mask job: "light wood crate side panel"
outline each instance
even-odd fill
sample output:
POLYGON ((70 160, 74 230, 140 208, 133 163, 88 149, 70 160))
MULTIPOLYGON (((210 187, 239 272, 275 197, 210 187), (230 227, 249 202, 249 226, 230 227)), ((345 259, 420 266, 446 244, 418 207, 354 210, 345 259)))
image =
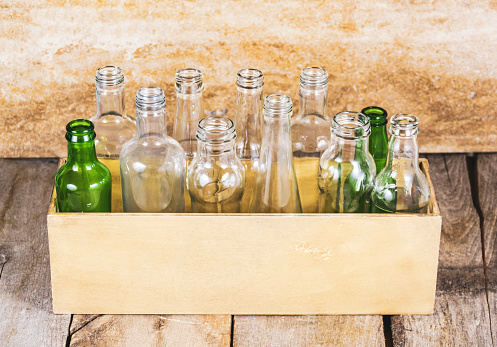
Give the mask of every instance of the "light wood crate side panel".
POLYGON ((52 215, 48 216, 54 305, 54 312, 89 313, 221 313, 244 314, 312 314, 429 313, 433 310, 441 217, 337 215, 319 216, 207 216, 141 215, 139 219, 131 214, 109 214, 92 216, 52 215))

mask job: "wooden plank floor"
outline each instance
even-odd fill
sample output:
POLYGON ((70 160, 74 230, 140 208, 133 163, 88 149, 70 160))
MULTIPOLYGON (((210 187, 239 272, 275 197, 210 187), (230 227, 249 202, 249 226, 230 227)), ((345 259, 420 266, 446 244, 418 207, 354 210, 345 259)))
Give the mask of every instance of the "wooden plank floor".
POLYGON ((57 168, 57 161, 52 159, 0 159, 0 311, 0 346, 9 346, 252 346, 480 346, 497 346, 497 292, 497 154, 471 155, 429 155, 430 170, 443 218, 435 314, 427 316, 288 316, 110 315, 55 315, 51 313, 50 276, 46 227, 46 216, 53 179, 57 168))

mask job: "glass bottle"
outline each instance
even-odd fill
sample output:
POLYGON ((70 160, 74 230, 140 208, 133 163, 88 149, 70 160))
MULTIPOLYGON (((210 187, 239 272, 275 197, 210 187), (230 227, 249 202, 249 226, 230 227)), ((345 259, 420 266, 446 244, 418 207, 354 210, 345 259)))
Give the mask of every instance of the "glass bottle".
POLYGON ((120 158, 121 179, 122 183, 123 207, 125 212, 158 212, 162 213, 173 212, 179 213, 184 211, 184 185, 186 166, 185 154, 178 142, 166 135, 165 104, 165 96, 163 90, 157 87, 146 87, 139 90, 136 95, 137 119, 137 136, 125 144, 122 150, 120 158))
POLYGON ((375 206, 383 211, 392 212, 426 212, 430 197, 430 191, 429 184, 426 177, 421 171, 419 167, 418 147, 417 143, 418 125, 418 118, 409 114, 397 114, 391 118, 389 131, 391 135, 388 146, 387 166, 380 172, 375 180, 374 189, 372 195, 372 200, 375 206))
POLYGON ((242 161, 244 165, 246 174, 246 189, 242 201, 242 212, 248 212, 249 205, 257 172, 261 146, 262 136, 262 90, 264 77, 261 71, 254 69, 242 69, 237 74, 237 100, 235 118, 235 124, 237 136, 235 146, 237 155, 242 161))
POLYGON ((320 159, 318 178, 320 192, 319 211, 323 213, 364 213, 369 212, 369 199, 376 171, 374 162, 368 151, 368 140, 370 133, 370 124, 367 117, 361 113, 345 111, 335 115, 332 122, 331 133, 331 138, 329 146, 320 159))
POLYGON ((203 84, 203 75, 201 71, 193 68, 188 68, 177 71, 175 76, 176 80, 177 104, 177 111, 173 131, 173 138, 178 141, 183 148, 189 160, 193 158, 197 150, 197 145, 196 132, 199 121, 204 117, 202 93, 204 89, 203 84))
POLYGON ((199 122, 196 136, 198 140, 198 147, 197 154, 188 167, 187 180, 187 186, 191 199, 191 212, 198 213, 236 213, 241 211, 241 202, 245 187, 245 169, 235 152, 235 143, 236 133, 234 124, 230 119, 222 117, 206 117, 199 122))
POLYGON ((277 94, 266 96, 263 107, 264 127, 261 151, 256 181, 249 208, 250 213, 302 213, 302 209, 293 161, 292 146, 290 135, 290 118, 292 114, 292 101, 288 96, 277 94))
POLYGON ((369 138, 369 152, 375 161, 376 173, 377 174, 385 167, 388 150, 388 141, 386 125, 387 123, 387 111, 380 107, 374 106, 368 106, 360 112, 368 117, 371 125, 371 134, 369 138))
POLYGON ((111 212, 112 182, 111 175, 106 166, 98 161, 95 149, 95 133, 93 124, 90 120, 77 119, 68 123, 66 127, 66 139, 68 142, 68 155, 66 163, 58 170, 55 179, 55 183, 57 198, 57 208, 58 212, 111 212))
POLYGON ((301 193, 303 211, 307 213, 312 213, 317 212, 317 204, 319 193, 317 178, 319 159, 328 146, 330 138, 330 129, 331 123, 329 118, 326 114, 326 105, 328 86, 328 74, 326 70, 320 67, 308 67, 303 69, 300 76, 299 103, 299 113, 291 122, 292 145, 299 190, 301 193))

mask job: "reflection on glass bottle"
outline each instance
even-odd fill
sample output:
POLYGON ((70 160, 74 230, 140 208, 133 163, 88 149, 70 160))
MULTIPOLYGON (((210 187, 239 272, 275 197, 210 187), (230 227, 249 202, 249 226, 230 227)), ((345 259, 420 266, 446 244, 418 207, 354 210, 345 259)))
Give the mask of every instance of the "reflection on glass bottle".
POLYGON ((340 112, 333 117, 330 145, 321 158, 318 173, 318 181, 321 192, 320 196, 319 209, 320 213, 364 213, 369 212, 369 196, 372 188, 375 175, 375 164, 368 150, 368 138, 370 134, 370 123, 366 116, 357 112, 340 112))
POLYGON ((105 66, 98 69, 96 75, 96 86, 97 114, 90 119, 94 124, 97 136, 95 140, 96 152, 98 157, 108 157, 118 159, 122 146, 129 140, 135 136, 136 130, 135 121, 125 114, 125 98, 124 75, 121 69, 116 66, 105 66))
POLYGON ((388 140, 386 127, 387 121, 387 111, 380 107, 375 106, 372 106, 364 108, 361 112, 369 118, 371 126, 371 134, 369 138, 369 152, 375 161, 376 171, 377 174, 385 167, 388 150, 388 140))
POLYGON ((290 118, 292 114, 292 101, 288 96, 275 94, 266 97, 263 108, 264 122, 264 127, 261 151, 256 181, 249 209, 250 213, 301 213, 302 209, 293 162, 292 147, 290 136, 290 118))
POLYGON ((95 137, 94 126, 91 121, 81 119, 77 119, 68 123, 66 127, 66 138, 68 142, 68 154, 67 161, 58 171, 55 178, 55 184, 57 196, 57 210, 60 212, 111 212, 111 196, 112 186, 111 175, 107 167, 98 161, 96 154, 94 141, 95 137))
POLYGON ((177 111, 173 131, 173 138, 178 141, 185 151, 188 159, 192 159, 197 150, 197 141, 195 137, 199 121, 204 117, 202 93, 204 89, 203 84, 203 75, 201 71, 192 68, 178 70, 175 75, 176 79, 177 105, 177 111))
POLYGON ((198 213, 236 213, 241 211, 241 202, 245 187, 245 169, 235 152, 235 143, 236 133, 234 124, 230 119, 222 117, 206 117, 199 122, 197 131, 198 147, 197 153, 188 168, 187 179, 187 186, 191 199, 191 212, 198 213))
POLYGON ((146 87, 139 90, 136 97, 137 117, 137 128, 138 136, 125 144, 121 153, 120 160, 123 202, 124 212, 184 212, 184 185, 186 165, 185 154, 179 143, 166 134, 165 107, 165 97, 162 89, 155 87, 146 87))
POLYGON ((317 212, 317 202, 319 195, 319 190, 317 181, 318 163, 319 158, 328 146, 330 138, 330 129, 331 123, 326 114, 326 103, 328 87, 328 74, 325 69, 318 67, 308 67, 303 69, 300 76, 299 102, 299 113, 292 120, 291 129, 293 153, 299 188, 300 192, 304 192, 302 203, 303 211, 307 213, 313 213, 317 212))
POLYGON ((242 69, 237 74, 237 100, 235 118, 235 123, 237 136, 236 141, 236 154, 242 161, 245 167, 246 175, 246 189, 242 201, 242 212, 248 212, 248 208, 252 194, 254 184, 257 171, 260 154, 260 146, 262 139, 262 99, 263 73, 255 69, 242 69))
POLYGON ((426 212, 430 197, 430 190, 428 181, 426 177, 421 171, 419 167, 418 147, 417 143, 418 125, 418 120, 415 116, 408 114, 397 114, 391 118, 390 132, 391 136, 389 141, 387 163, 386 167, 380 172, 375 180, 374 189, 372 195, 373 204, 382 211, 393 212, 426 212))

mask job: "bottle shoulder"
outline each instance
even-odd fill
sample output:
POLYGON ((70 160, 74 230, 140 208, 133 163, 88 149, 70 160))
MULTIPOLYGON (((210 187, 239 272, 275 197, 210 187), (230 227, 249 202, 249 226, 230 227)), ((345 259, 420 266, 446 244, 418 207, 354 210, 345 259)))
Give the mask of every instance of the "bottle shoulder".
POLYGON ((111 182, 111 175, 109 169, 103 164, 97 160, 89 162, 74 162, 68 161, 57 171, 55 179, 56 185, 60 183, 65 184, 84 181, 91 185, 93 182, 105 184, 111 182))

